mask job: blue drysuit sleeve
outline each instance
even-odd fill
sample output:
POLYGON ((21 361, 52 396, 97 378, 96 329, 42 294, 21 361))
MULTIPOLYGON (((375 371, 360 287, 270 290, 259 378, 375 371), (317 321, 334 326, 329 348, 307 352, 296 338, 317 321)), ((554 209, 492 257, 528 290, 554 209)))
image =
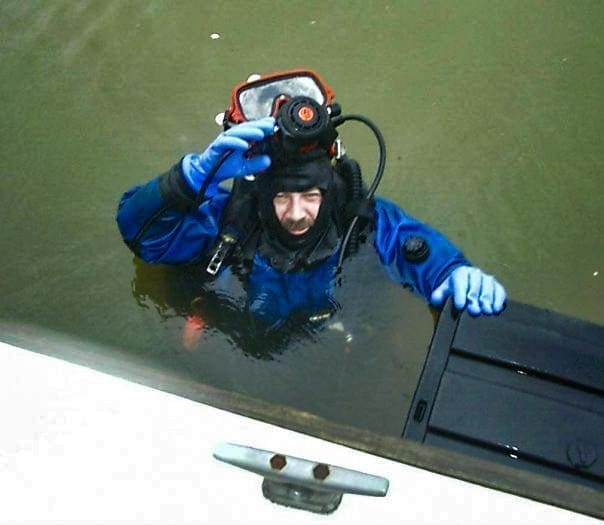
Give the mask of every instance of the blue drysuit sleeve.
POLYGON ((183 200, 168 194, 160 188, 164 175, 145 184, 133 187, 124 194, 119 202, 116 220, 124 241, 137 256, 149 263, 182 263, 193 262, 201 259, 214 244, 218 234, 220 217, 230 194, 221 188, 212 198, 204 201, 198 206, 184 205, 183 200))
POLYGON ((429 301, 433 290, 457 267, 470 264, 458 248, 453 245, 446 237, 433 228, 408 215, 393 203, 379 196, 375 201, 375 248, 391 279, 412 289, 429 301), (429 247, 429 255, 423 262, 413 263, 406 260, 404 253, 403 246, 406 239, 413 236, 421 237, 426 241, 429 247))

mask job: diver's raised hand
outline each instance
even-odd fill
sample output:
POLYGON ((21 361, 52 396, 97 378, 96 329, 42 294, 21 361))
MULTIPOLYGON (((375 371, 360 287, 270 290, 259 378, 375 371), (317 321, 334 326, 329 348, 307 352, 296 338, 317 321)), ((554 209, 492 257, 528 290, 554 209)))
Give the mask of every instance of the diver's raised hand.
POLYGON ((260 141, 274 133, 275 119, 268 117, 262 119, 243 123, 235 126, 219 134, 215 140, 201 153, 193 153, 185 156, 182 161, 181 168, 184 180, 192 191, 198 194, 202 188, 207 198, 215 194, 219 183, 229 178, 254 174, 267 169, 271 162, 270 156, 264 154, 251 157, 245 155, 253 143, 260 141))
POLYGON ((433 291, 430 301, 434 306, 441 306, 448 296, 452 295, 455 306, 459 311, 467 307, 468 312, 473 316, 498 314, 503 310, 506 298, 505 288, 492 276, 484 273, 479 268, 468 266, 462 266, 457 268, 433 291))

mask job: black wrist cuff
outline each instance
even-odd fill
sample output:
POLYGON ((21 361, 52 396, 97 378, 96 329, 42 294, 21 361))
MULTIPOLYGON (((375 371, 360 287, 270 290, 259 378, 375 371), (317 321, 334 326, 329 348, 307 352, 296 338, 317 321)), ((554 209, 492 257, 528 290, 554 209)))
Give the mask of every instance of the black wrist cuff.
POLYGON ((159 176, 159 189, 163 199, 167 204, 175 206, 183 211, 190 211, 197 208, 196 195, 186 183, 182 174, 181 165, 182 160, 173 166, 165 173, 159 176))

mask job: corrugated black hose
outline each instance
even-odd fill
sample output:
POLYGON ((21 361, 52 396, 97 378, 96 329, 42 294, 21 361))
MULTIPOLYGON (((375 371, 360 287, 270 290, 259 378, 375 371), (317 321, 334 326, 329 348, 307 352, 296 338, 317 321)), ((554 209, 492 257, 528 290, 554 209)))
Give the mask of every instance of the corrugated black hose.
MULTIPOLYGON (((352 114, 350 115, 340 116, 333 119, 334 126, 339 126, 345 122, 351 120, 358 121, 369 127, 374 134, 377 140, 379 149, 379 156, 378 165, 375 176, 364 199, 368 200, 372 199, 381 180, 385 168, 386 156, 386 148, 384 139, 382 134, 378 127, 369 119, 361 115, 352 114)), ((341 247, 336 272, 340 273, 344 257, 347 252, 347 248, 359 219, 359 215, 354 216, 344 237, 341 247)))

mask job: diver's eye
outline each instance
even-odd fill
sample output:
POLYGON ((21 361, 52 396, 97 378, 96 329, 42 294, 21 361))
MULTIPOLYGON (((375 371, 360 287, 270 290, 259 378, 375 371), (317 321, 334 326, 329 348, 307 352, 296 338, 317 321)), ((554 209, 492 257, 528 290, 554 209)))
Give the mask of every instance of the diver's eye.
POLYGON ((304 192, 303 197, 306 201, 311 202, 316 202, 321 200, 322 196, 321 192, 317 190, 318 191, 304 192))

